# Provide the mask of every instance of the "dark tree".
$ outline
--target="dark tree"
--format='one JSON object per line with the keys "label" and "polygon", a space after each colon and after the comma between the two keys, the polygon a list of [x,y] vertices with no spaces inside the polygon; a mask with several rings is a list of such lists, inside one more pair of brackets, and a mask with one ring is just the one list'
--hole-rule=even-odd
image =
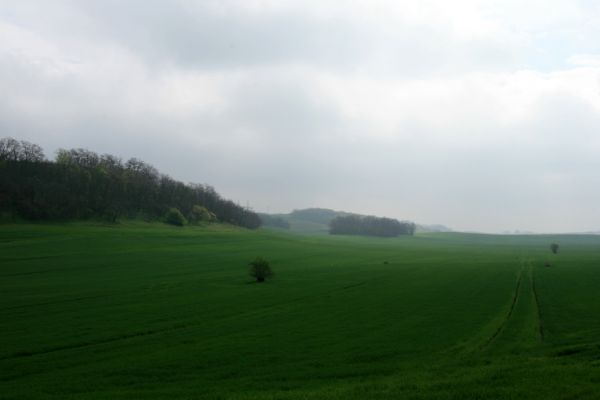
{"label": "dark tree", "polygon": [[170,224],[178,226],[182,226],[186,224],[188,222],[187,221],[181,212],[176,208],[170,208],[165,215],[165,222],[166,222]]}
{"label": "dark tree", "polygon": [[256,279],[257,282],[264,282],[268,278],[274,275],[270,267],[269,262],[261,257],[258,257],[250,263],[250,268],[249,275]]}
{"label": "dark tree", "polygon": [[413,235],[415,231],[415,224],[411,222],[401,222],[397,220],[388,218],[381,218],[370,216],[346,215],[348,216],[339,216],[333,219],[330,223],[330,234],[337,234],[360,235],[372,236],[391,237],[401,235]]}
{"label": "dark tree", "polygon": [[42,148],[39,146],[26,141],[19,141],[10,137],[0,139],[0,160],[13,161],[38,162],[44,161],[45,157]]}
{"label": "dark tree", "polygon": [[97,167],[100,163],[101,159],[99,155],[91,151],[84,149],[78,148],[80,149],[73,149],[69,150],[61,149],[57,150],[56,157],[56,162],[59,164],[75,166],[83,168],[93,168]]}
{"label": "dark tree", "polygon": [[553,254],[557,254],[557,253],[559,249],[559,245],[556,243],[552,243],[550,246],[550,248]]}

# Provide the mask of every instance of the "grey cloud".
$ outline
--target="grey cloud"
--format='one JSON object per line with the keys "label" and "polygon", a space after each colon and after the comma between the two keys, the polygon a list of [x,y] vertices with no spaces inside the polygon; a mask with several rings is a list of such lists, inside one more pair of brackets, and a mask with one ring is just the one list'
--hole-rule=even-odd
{"label": "grey cloud", "polygon": [[[284,11],[269,14],[232,12],[221,13],[185,2],[94,2],[62,1],[54,8],[37,2],[33,8],[0,12],[0,23],[3,19],[42,36],[63,52],[56,56],[82,62],[87,68],[47,75],[48,61],[35,62],[0,50],[0,130],[6,135],[39,143],[50,157],[57,147],[86,147],[97,152],[144,159],[179,180],[212,184],[225,196],[263,211],[284,211],[313,205],[449,225],[459,229],[485,230],[524,229],[551,231],[599,229],[598,203],[600,199],[598,168],[600,114],[593,102],[566,92],[545,93],[522,118],[507,123],[494,120],[492,115],[465,115],[461,124],[431,125],[444,111],[431,108],[418,115],[405,117],[390,137],[379,134],[377,125],[345,112],[317,81],[334,75],[350,85],[355,71],[360,79],[425,80],[438,73],[465,74],[472,70],[511,68],[527,58],[501,40],[459,42],[447,35],[447,27],[401,25],[392,33],[354,19],[316,19],[307,14]],[[188,74],[204,74],[200,84],[190,79],[191,91],[207,91],[202,82],[214,84],[220,104],[213,108],[191,102],[186,110],[163,111],[160,84],[168,75],[185,80]],[[106,46],[127,50],[123,59],[105,60],[98,70],[120,62],[118,70],[96,71],[92,63],[103,57]],[[377,91],[368,91],[371,103],[378,105]],[[457,97],[456,102],[471,100]]]}
{"label": "grey cloud", "polygon": [[345,17],[317,18],[294,7],[270,13],[248,13],[229,7],[226,12],[220,12],[200,2],[172,1],[104,1],[62,1],[59,7],[36,3],[35,9],[48,18],[36,26],[45,34],[67,38],[73,35],[89,41],[111,41],[139,56],[150,68],[199,68],[211,70],[244,68],[256,66],[284,64],[311,64],[345,73],[367,73],[383,75],[400,75],[425,76],[429,74],[456,73],[462,70],[507,68],[525,63],[528,54],[526,48],[518,48],[492,38],[471,40],[466,43],[454,37],[451,26],[425,26],[403,21],[394,26],[394,30]]}

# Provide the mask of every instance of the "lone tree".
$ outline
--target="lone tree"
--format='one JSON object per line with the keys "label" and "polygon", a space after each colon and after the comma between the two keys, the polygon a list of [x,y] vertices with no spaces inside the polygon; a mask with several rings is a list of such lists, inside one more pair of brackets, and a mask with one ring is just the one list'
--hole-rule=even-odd
{"label": "lone tree", "polygon": [[273,276],[273,273],[268,262],[261,257],[258,257],[250,263],[250,268],[249,275],[256,279],[257,282],[264,282],[266,278]]}
{"label": "lone tree", "polygon": [[550,248],[553,254],[557,254],[559,247],[560,246],[556,243],[552,243],[550,246]]}

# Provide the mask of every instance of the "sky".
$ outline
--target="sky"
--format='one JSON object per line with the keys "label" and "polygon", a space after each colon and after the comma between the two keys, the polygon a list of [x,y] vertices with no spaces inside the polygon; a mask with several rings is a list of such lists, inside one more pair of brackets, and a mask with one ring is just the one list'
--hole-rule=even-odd
{"label": "sky", "polygon": [[58,148],[86,148],[97,152],[142,159],[177,180],[210,184],[223,196],[262,212],[284,212],[312,206],[450,226],[456,230],[495,232],[519,230],[539,232],[600,231],[600,3],[590,0],[430,0],[414,1],[206,0],[202,1],[110,0],[0,0],[0,137],[8,136],[40,144],[52,160]]}

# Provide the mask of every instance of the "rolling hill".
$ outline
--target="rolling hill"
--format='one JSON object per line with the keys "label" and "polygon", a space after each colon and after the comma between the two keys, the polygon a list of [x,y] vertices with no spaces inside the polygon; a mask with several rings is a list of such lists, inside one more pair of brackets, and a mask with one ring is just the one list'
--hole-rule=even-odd
{"label": "rolling hill", "polygon": [[[356,215],[365,217],[365,215],[322,208],[308,208],[293,211],[287,214],[269,214],[263,213],[259,214],[263,222],[264,226],[276,228],[288,229],[293,232],[304,233],[327,233],[329,230],[329,224],[335,217],[340,216]],[[435,225],[431,225],[417,224],[417,232],[452,232],[450,228],[439,224]]]}
{"label": "rolling hill", "polygon": [[[274,230],[253,231],[224,225],[184,228],[135,222],[112,225],[81,223],[54,225],[0,225],[0,390],[3,399],[294,399],[317,398],[340,399],[537,399],[597,399],[600,351],[599,288],[600,236],[503,236],[449,233],[428,233],[387,239],[321,235],[296,235]],[[263,284],[254,283],[247,274],[249,261],[260,255],[270,260],[276,278]],[[548,243],[561,243],[559,255],[550,254]]]}

